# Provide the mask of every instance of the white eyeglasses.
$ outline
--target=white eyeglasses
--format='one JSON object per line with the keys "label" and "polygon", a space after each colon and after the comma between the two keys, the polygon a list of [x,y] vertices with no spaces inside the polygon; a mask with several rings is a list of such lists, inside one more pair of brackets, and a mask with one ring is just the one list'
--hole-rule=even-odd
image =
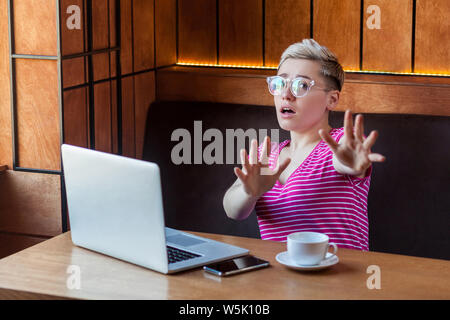
{"label": "white eyeglasses", "polygon": [[[293,79],[286,79],[280,76],[272,76],[267,78],[268,87],[270,93],[275,96],[277,95],[281,95],[284,89],[290,84],[289,88],[291,92],[296,98],[300,98],[306,96],[310,90],[315,84],[314,80],[302,77],[298,77]],[[315,88],[321,89],[325,91],[329,91],[329,89],[318,87]]]}

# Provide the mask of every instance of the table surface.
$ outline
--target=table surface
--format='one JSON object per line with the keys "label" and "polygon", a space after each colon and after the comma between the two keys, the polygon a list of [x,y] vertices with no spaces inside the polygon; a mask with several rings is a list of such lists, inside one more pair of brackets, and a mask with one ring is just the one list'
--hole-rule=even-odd
{"label": "table surface", "polygon": [[[249,299],[253,300],[278,299],[450,299],[450,261],[373,252],[365,252],[347,249],[338,249],[339,263],[325,270],[310,272],[300,272],[287,268],[276,261],[275,255],[286,250],[285,243],[250,238],[193,232],[194,234],[235,245],[248,248],[251,254],[269,261],[271,265],[267,268],[222,278],[205,273],[201,267],[171,275],[166,275],[79,247],[72,244],[70,231],[0,260],[0,299],[44,299],[48,298],[103,299],[178,299],[182,300],[201,299]],[[374,265],[379,266],[381,289],[369,289],[366,282],[374,274],[368,271],[368,267]],[[81,289],[69,289],[67,284],[73,273],[67,268],[72,265],[79,266]]]}

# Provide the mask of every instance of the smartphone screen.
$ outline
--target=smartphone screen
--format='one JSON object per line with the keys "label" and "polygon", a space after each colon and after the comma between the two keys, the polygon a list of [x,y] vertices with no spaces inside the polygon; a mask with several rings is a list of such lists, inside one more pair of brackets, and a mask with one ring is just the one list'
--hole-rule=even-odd
{"label": "smartphone screen", "polygon": [[211,273],[216,274],[214,275],[224,276],[246,271],[259,268],[268,266],[269,262],[250,255],[246,256],[232,259],[204,266],[204,270]]}

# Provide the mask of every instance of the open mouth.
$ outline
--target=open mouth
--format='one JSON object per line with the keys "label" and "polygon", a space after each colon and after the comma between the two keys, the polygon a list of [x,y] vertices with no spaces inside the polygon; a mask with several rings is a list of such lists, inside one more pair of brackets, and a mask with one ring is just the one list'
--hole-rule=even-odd
{"label": "open mouth", "polygon": [[281,113],[283,114],[292,113],[290,114],[295,114],[295,111],[287,107],[283,107],[281,110]]}

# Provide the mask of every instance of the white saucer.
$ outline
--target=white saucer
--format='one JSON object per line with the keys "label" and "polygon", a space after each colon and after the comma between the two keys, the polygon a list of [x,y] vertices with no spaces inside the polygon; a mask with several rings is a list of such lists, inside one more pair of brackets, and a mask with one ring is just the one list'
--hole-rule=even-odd
{"label": "white saucer", "polygon": [[331,253],[326,253],[326,258],[316,265],[300,265],[293,262],[290,259],[287,251],[285,251],[278,254],[277,253],[276,259],[279,263],[292,269],[303,271],[321,270],[332,266],[338,263],[339,262],[339,258]]}

